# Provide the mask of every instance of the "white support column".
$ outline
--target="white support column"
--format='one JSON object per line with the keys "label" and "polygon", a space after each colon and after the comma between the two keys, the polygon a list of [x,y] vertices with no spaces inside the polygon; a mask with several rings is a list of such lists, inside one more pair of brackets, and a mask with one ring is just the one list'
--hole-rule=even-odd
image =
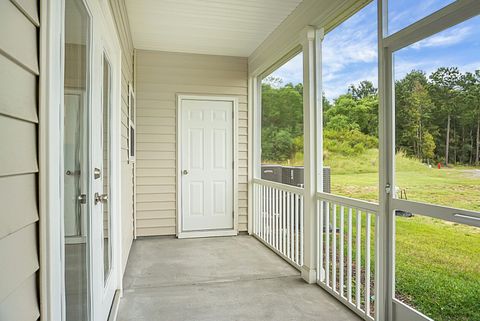
{"label": "white support column", "polygon": [[304,120],[304,191],[304,263],[301,269],[302,278],[308,283],[316,283],[317,252],[317,233],[316,218],[317,214],[316,197],[317,182],[316,141],[317,136],[316,125],[316,78],[316,62],[315,29],[311,25],[302,31],[300,40],[303,48],[303,98]]}
{"label": "white support column", "polygon": [[248,185],[247,183],[248,194],[247,222],[248,233],[250,236],[253,232],[253,186],[252,182],[253,176],[253,169],[255,165],[253,161],[253,123],[253,105],[255,90],[253,90],[253,84],[254,82],[252,77],[249,77],[248,82],[248,161]]}

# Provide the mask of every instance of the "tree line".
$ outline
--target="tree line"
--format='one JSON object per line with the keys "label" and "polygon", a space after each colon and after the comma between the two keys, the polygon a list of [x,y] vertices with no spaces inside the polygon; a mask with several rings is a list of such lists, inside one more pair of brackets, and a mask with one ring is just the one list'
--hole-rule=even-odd
{"label": "tree line", "polygon": [[[395,121],[396,151],[401,151],[426,163],[439,162],[446,164],[478,165],[480,148],[480,70],[462,73],[457,67],[440,67],[429,75],[419,70],[413,70],[403,78],[395,82]],[[351,85],[346,93],[331,101],[323,97],[324,145],[326,150],[351,155],[362,152],[366,149],[378,147],[378,91],[371,82],[365,80],[356,85]],[[282,84],[279,78],[268,78],[262,85],[262,160],[282,162],[292,158],[297,153],[303,152],[303,84]]]}

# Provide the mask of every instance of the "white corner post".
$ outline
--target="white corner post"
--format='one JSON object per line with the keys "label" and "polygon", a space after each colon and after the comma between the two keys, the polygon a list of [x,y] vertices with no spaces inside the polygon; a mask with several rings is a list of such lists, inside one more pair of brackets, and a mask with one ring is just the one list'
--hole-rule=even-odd
{"label": "white corner post", "polygon": [[317,203],[316,199],[317,185],[317,155],[316,104],[317,100],[316,89],[316,31],[314,27],[308,26],[301,32],[300,39],[303,50],[303,83],[304,139],[304,214],[304,260],[301,269],[302,278],[309,284],[315,283],[317,279],[316,271],[317,261],[317,226],[316,222],[317,212]]}

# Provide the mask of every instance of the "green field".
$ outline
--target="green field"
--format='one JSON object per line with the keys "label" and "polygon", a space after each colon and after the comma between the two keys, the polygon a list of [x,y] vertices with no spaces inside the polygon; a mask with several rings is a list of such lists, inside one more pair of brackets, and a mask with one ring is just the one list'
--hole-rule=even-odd
{"label": "green field", "polygon": [[[425,216],[416,215],[412,218],[396,217],[396,293],[397,297],[435,320],[480,320],[480,229],[430,218]],[[416,160],[398,154],[396,159],[397,169],[396,175],[398,188],[406,190],[408,199],[443,205],[480,211],[480,172],[473,168],[460,167],[438,169],[434,167],[430,168]],[[326,165],[331,167],[332,175],[332,193],[372,201],[378,200],[377,150],[371,150],[363,155],[354,158],[337,155],[326,155],[325,160]]]}

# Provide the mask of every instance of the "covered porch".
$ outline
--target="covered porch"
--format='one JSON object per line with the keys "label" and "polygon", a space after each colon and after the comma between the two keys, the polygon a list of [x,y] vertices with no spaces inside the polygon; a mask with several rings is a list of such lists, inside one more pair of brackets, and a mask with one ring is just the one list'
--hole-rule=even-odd
{"label": "covered porch", "polygon": [[253,237],[245,235],[234,237],[228,237],[178,240],[171,237],[139,238],[132,247],[124,278],[124,294],[120,304],[117,321],[135,320],[139,321],[154,320],[312,320],[346,321],[361,320],[357,316],[326,292],[316,285],[309,285],[303,281],[298,270],[283,260]]}

